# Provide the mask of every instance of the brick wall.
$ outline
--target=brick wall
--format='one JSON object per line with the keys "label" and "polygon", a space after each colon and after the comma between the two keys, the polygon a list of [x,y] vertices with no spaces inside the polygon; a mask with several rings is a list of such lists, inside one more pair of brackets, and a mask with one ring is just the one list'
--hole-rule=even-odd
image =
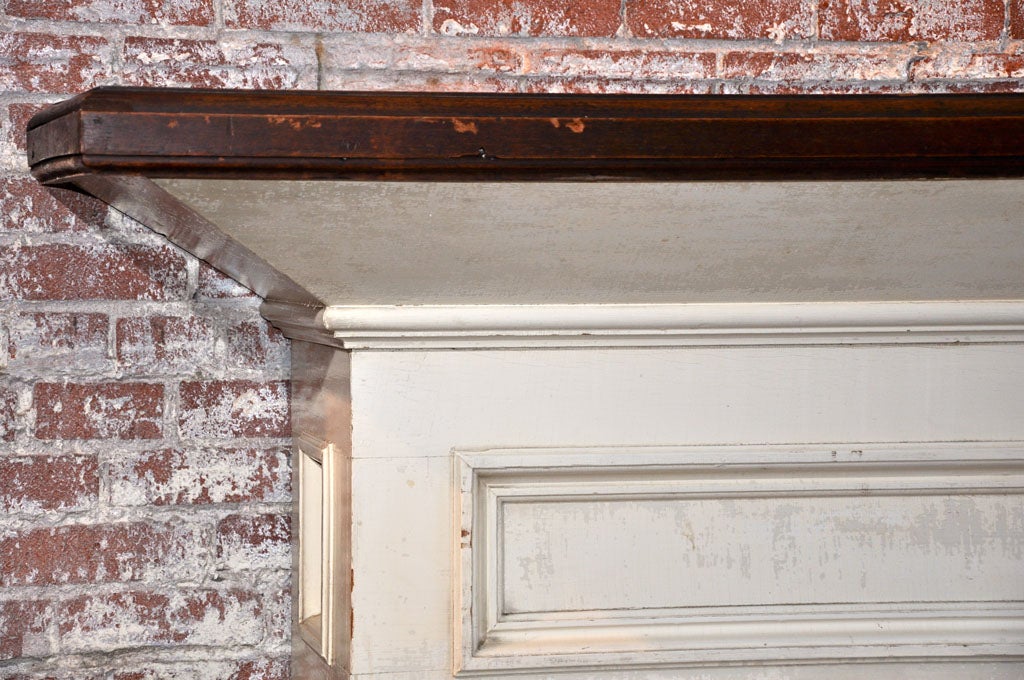
{"label": "brick wall", "polygon": [[0,507],[0,678],[100,680],[287,678],[289,530],[287,343],[257,316],[258,299],[138,225],[84,198],[40,188],[26,174],[23,131],[27,119],[43,105],[99,84],[206,87],[691,93],[1020,91],[1024,64],[1024,0],[595,0],[559,3],[542,0],[0,0],[0,368]]}

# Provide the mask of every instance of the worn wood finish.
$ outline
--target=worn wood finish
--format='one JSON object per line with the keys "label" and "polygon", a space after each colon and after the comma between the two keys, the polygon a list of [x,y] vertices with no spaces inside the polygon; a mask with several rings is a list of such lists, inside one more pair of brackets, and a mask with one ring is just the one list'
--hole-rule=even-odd
{"label": "worn wood finish", "polygon": [[1024,98],[1014,95],[828,96],[667,96],[195,91],[99,88],[41,113],[29,125],[29,155],[34,174],[46,183],[66,183],[83,173],[139,174],[163,177],[248,177],[403,179],[740,179],[863,178],[1020,176],[1024,167]]}

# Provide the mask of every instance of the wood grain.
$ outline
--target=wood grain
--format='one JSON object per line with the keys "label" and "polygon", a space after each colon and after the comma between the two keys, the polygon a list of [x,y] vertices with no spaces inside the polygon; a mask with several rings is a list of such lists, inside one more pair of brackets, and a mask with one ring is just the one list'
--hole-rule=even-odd
{"label": "wood grain", "polygon": [[153,177],[220,177],[480,180],[625,179],[785,179],[1021,176],[1024,165],[1024,97],[1018,95],[664,96],[212,91],[156,89],[99,88],[42,112],[30,122],[29,155],[34,174],[46,183],[63,184],[79,173],[141,174]]}

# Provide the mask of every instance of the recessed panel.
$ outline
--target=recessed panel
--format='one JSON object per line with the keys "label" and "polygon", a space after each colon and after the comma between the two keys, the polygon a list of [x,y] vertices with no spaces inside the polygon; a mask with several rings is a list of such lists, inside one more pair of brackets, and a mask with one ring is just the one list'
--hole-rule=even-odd
{"label": "recessed panel", "polygon": [[999,495],[857,496],[794,497],[783,494],[775,497],[688,499],[630,498],[619,500],[563,500],[503,503],[498,537],[503,554],[501,581],[504,614],[590,610],[639,610],[661,608],[759,606],[795,604],[1024,599],[1024,497]]}
{"label": "recessed panel", "polygon": [[849,453],[739,449],[610,449],[556,452],[510,451],[462,455],[462,481],[461,670],[482,673],[566,666],[621,668],[636,665],[715,665],[742,662],[779,662],[1024,654],[1024,454],[1024,448],[935,444],[916,449],[844,446]]}

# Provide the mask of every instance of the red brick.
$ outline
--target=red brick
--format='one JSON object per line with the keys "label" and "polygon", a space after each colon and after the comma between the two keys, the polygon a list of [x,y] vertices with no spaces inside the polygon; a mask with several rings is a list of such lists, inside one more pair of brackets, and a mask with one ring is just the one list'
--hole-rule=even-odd
{"label": "red brick", "polygon": [[950,80],[954,86],[956,81],[1000,79],[1016,79],[1024,77],[1024,55],[994,53],[970,54],[956,53],[949,54],[940,52],[914,62],[911,71],[913,80],[920,81],[931,79],[943,79]]}
{"label": "red brick", "polygon": [[[0,230],[22,232],[57,232],[82,231],[101,223],[105,209],[95,209],[99,201],[82,199],[80,194],[61,189],[48,189],[32,178],[1,178],[0,183]],[[76,214],[68,205],[69,198]]]}
{"label": "red brick", "polygon": [[703,79],[715,77],[716,55],[712,53],[680,52],[661,50],[641,50],[615,51],[584,49],[546,50],[530,57],[530,72],[537,75],[566,76],[575,78],[592,77],[611,79],[630,79],[639,81]]}
{"label": "red brick", "polygon": [[498,74],[519,73],[524,65],[525,45],[514,39],[499,41],[450,40],[433,37],[425,39],[397,38],[382,46],[375,45],[372,50],[365,49],[357,42],[343,35],[325,41],[320,52],[324,63],[330,70],[379,71],[382,76],[385,71],[394,72],[412,71],[449,75],[458,74],[484,76]]}
{"label": "red brick", "polygon": [[613,37],[619,29],[621,4],[618,0],[593,0],[577,3],[552,3],[541,0],[453,0],[435,5],[433,24],[435,30],[445,35],[530,36],[590,36]]}
{"label": "red brick", "polygon": [[61,21],[76,21],[93,23],[185,25],[207,25],[213,22],[214,12],[212,0],[112,0],[25,0],[8,0],[6,9],[7,15],[21,18],[42,19]]}
{"label": "red brick", "polygon": [[129,246],[88,247],[63,244],[46,244],[20,247],[8,247],[0,253],[0,297],[6,296],[28,300],[90,300],[109,299],[167,300],[185,298],[187,291],[187,278],[184,257],[172,249]]}
{"label": "red brick", "polygon": [[99,474],[96,456],[58,456],[54,457],[26,457],[0,458],[0,507],[7,512],[29,512],[57,510],[74,510],[95,504],[99,489]]}
{"label": "red brick", "polygon": [[38,33],[8,33],[0,33],[0,72],[0,90],[15,91],[63,93],[76,93],[97,85],[107,76],[109,65],[112,61],[107,40],[96,37],[51,35]]}
{"label": "red brick", "polygon": [[252,660],[208,661],[188,661],[146,664],[145,669],[116,672],[112,680],[183,680],[187,678],[201,678],[205,680],[290,680],[289,662],[287,658],[261,658]]}
{"label": "red brick", "polygon": [[906,91],[916,93],[943,93],[960,94],[969,93],[973,94],[992,93],[1017,93],[1024,92],[1024,82],[1020,79],[1003,80],[954,82],[946,81],[923,81],[919,83],[912,83],[907,86]]}
{"label": "red brick", "polygon": [[52,622],[52,615],[48,602],[36,600],[0,601],[0,660],[5,660],[23,657],[40,657],[49,656],[52,652],[47,631]]}
{"label": "red brick", "polygon": [[77,366],[102,370],[107,360],[107,352],[109,321],[107,315],[96,313],[24,313],[18,316],[10,329],[10,358],[23,369],[29,367],[52,367],[54,361],[65,360],[74,361]]}
{"label": "red brick", "polygon": [[81,653],[110,651],[143,646],[184,645],[225,646],[258,644],[263,637],[265,625],[262,619],[262,602],[256,594],[238,589],[220,591],[180,589],[171,593],[132,591],[75,597],[63,603],[58,617],[61,648],[66,651]]}
{"label": "red brick", "polygon": [[779,81],[879,81],[906,80],[906,64],[909,60],[909,54],[905,58],[895,59],[890,55],[780,53],[776,52],[729,52],[724,55],[721,72],[722,77],[728,79],[752,78]]}
{"label": "red brick", "polygon": [[279,369],[288,365],[288,342],[281,333],[265,322],[240,321],[226,326],[204,317],[179,317],[156,316],[120,319],[116,326],[116,356],[121,367],[130,374],[213,373],[226,369],[251,369],[256,370]]}
{"label": "red brick", "polygon": [[215,367],[218,361],[216,355],[216,329],[208,319],[197,317],[178,317],[156,316],[151,317],[120,319],[116,325],[116,356],[120,365],[129,373],[145,372],[151,374],[182,372],[192,373]]}
{"label": "red brick", "polygon": [[780,42],[784,39],[799,39],[813,34],[813,12],[809,4],[800,0],[751,0],[747,2],[705,2],[701,0],[652,0],[640,3],[627,3],[626,14],[628,29],[636,37],[736,39],[770,39]]}
{"label": "red brick", "polygon": [[618,78],[584,77],[545,77],[529,79],[523,83],[523,91],[533,93],[620,94],[710,94],[712,83],[705,80],[656,80],[648,81]]}
{"label": "red brick", "polygon": [[387,71],[366,73],[330,69],[324,71],[323,78],[324,89],[333,89],[357,91],[465,92],[520,92],[520,86],[518,80],[501,77],[480,76],[470,73],[392,72]]}
{"label": "red brick", "polygon": [[19,673],[12,676],[4,676],[4,680],[108,680],[109,676],[105,671],[97,669],[75,669],[73,670],[52,670],[48,672]]}
{"label": "red brick", "polygon": [[1008,34],[1011,39],[1020,39],[1024,38],[1024,0],[1010,0],[1008,4],[1009,20],[1009,29]]}
{"label": "red brick", "polygon": [[254,293],[237,282],[204,263],[200,261],[196,299],[257,298]]}
{"label": "red brick", "polygon": [[277,658],[279,659],[262,659],[238,662],[238,667],[228,680],[287,680],[291,678],[288,659]]}
{"label": "red brick", "polygon": [[39,439],[99,439],[108,438],[131,439],[152,439],[161,437],[164,389],[163,385],[142,383],[63,384],[53,383],[39,383],[34,386],[33,401],[36,411],[35,436]]}
{"label": "red brick", "polygon": [[19,673],[12,676],[4,676],[4,680],[108,680],[108,674],[102,670],[96,669],[76,669],[74,670],[54,670],[47,672]]}
{"label": "red brick", "polygon": [[783,81],[779,82],[765,81],[727,81],[722,84],[721,94],[731,95],[738,94],[776,95],[861,94],[907,94],[907,83],[872,82],[868,83],[828,82],[804,81]]}
{"label": "red brick", "polygon": [[23,151],[27,150],[27,131],[28,123],[33,116],[48,106],[44,104],[15,103],[8,106],[8,117],[11,125],[7,131],[8,141],[17,149]]}
{"label": "red brick", "polygon": [[124,45],[125,83],[138,86],[273,89],[316,88],[316,58],[313,50],[280,43],[239,41],[229,42],[159,38],[128,37]]}
{"label": "red brick", "polygon": [[264,382],[239,380],[234,381],[185,382],[180,385],[180,404],[179,431],[183,437],[284,437],[290,435],[290,423],[288,383],[284,381],[272,381]]}
{"label": "red brick", "polygon": [[267,568],[287,569],[291,566],[290,541],[290,519],[287,515],[273,514],[260,514],[258,515],[231,515],[219,521],[217,529],[217,555],[223,567],[234,570],[260,569]]}
{"label": "red brick", "polygon": [[276,329],[268,323],[263,321],[233,323],[227,330],[227,350],[226,365],[232,368],[263,370],[279,369],[289,365],[289,341]]}
{"label": "red brick", "polygon": [[287,502],[290,498],[290,473],[288,449],[275,447],[270,449],[183,450],[166,450],[145,452],[136,459],[113,463],[110,470],[111,502],[116,505],[172,505],[261,502]]}
{"label": "red brick", "polygon": [[820,37],[826,40],[855,41],[893,41],[938,40],[965,41],[996,40],[1002,33],[1004,21],[1004,6],[1002,0],[950,0],[946,3],[929,0],[819,0]]}
{"label": "red brick", "polygon": [[224,21],[228,28],[240,28],[270,30],[332,32],[345,31],[368,33],[393,33],[414,32],[419,28],[422,2],[415,0],[224,0]]}
{"label": "red brick", "polygon": [[180,579],[197,578],[202,574],[203,560],[197,549],[198,533],[189,527],[169,524],[153,525],[138,522],[131,523],[96,525],[79,525],[33,529],[0,540],[0,581],[4,586],[72,584],[137,581],[152,576],[173,572]]}
{"label": "red brick", "polygon": [[0,441],[10,442],[14,440],[20,424],[19,411],[19,400],[17,391],[9,387],[4,387],[0,386]]}

